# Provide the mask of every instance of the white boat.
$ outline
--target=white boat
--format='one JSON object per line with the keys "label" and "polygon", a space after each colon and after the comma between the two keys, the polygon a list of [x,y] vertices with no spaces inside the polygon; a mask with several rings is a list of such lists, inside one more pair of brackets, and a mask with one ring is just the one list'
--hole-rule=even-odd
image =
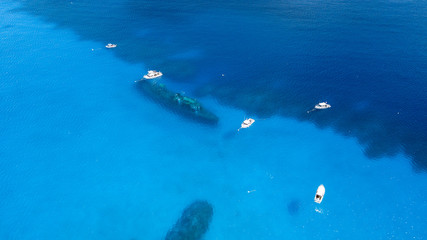
{"label": "white boat", "polygon": [[241,125],[241,128],[247,128],[251,126],[255,121],[254,119],[250,118],[246,119],[245,119]]}
{"label": "white boat", "polygon": [[325,194],[325,188],[323,184],[319,186],[316,193],[314,200],[315,202],[320,204],[322,201]]}
{"label": "white boat", "polygon": [[143,76],[146,79],[153,79],[159,77],[161,77],[163,74],[160,72],[153,70],[149,70],[147,74]]}
{"label": "white boat", "polygon": [[117,47],[117,44],[108,43],[105,47],[108,48],[113,48]]}
{"label": "white boat", "polygon": [[331,107],[332,106],[326,103],[328,102],[320,102],[322,103],[317,103],[319,104],[315,105],[315,109],[326,109]]}

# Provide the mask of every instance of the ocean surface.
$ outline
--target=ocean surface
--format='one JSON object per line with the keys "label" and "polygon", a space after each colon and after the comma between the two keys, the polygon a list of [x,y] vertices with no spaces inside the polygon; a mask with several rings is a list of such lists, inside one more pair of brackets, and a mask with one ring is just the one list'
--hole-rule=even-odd
{"label": "ocean surface", "polygon": [[[203,239],[427,239],[427,1],[384,0],[266,1],[219,0],[215,1],[111,1],[1,0],[0,9],[0,239],[80,239],[131,240],[164,239],[188,205],[197,200],[205,200],[213,206],[212,220]],[[160,70],[165,75],[157,81],[173,91],[194,97],[220,118],[218,124],[208,124],[189,118],[142,93],[135,80],[141,79],[148,69]],[[316,204],[313,200],[317,187],[325,184],[326,193],[322,204]],[[333,108],[307,113],[320,101],[327,101]],[[249,128],[237,131],[242,121],[250,116],[257,121]],[[113,49],[105,49],[109,42],[119,45]]]}

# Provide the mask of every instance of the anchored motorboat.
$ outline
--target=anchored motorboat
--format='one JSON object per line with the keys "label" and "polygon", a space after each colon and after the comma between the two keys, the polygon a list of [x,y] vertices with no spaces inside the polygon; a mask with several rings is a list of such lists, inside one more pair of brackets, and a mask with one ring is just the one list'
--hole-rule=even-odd
{"label": "anchored motorboat", "polygon": [[328,102],[320,102],[322,103],[317,103],[319,104],[315,105],[315,109],[324,109],[331,108],[331,105],[329,104],[326,103]]}
{"label": "anchored motorboat", "polygon": [[314,200],[315,202],[320,204],[322,202],[325,192],[325,188],[323,184],[322,184],[318,187]]}
{"label": "anchored motorboat", "polygon": [[161,77],[163,74],[161,72],[153,70],[149,70],[147,74],[143,76],[146,79],[153,79],[159,77]]}
{"label": "anchored motorboat", "polygon": [[117,44],[108,43],[105,47],[108,48],[113,48],[117,47]]}
{"label": "anchored motorboat", "polygon": [[[254,119],[250,118],[246,119],[245,119],[241,125],[241,128],[246,128],[250,127],[255,121]],[[240,129],[240,128],[238,129],[239,131]]]}
{"label": "anchored motorboat", "polygon": [[316,110],[319,110],[331,108],[331,105],[326,102],[321,102],[317,104],[316,104],[314,108],[306,112],[308,113],[312,112]]}

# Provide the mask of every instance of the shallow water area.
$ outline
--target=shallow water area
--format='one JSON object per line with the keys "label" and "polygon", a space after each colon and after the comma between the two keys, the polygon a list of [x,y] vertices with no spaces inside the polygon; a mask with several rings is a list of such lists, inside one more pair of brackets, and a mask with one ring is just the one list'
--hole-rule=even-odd
{"label": "shallow water area", "polygon": [[[114,49],[104,49],[106,43],[82,40],[72,32],[23,13],[9,11],[18,5],[3,1],[0,5],[0,14],[7,17],[0,19],[0,116],[0,210],[0,239],[162,239],[177,220],[186,206],[196,199],[206,200],[213,205],[214,215],[205,239],[375,239],[423,239],[427,234],[425,229],[427,209],[425,186],[427,179],[426,173],[416,173],[404,156],[371,160],[365,156],[363,148],[356,139],[339,135],[331,128],[318,129],[314,124],[280,117],[262,118],[221,104],[210,96],[199,97],[200,101],[220,117],[218,126],[210,126],[191,121],[162,107],[140,94],[133,81],[142,77],[147,67],[141,64],[125,62],[114,55]],[[191,84],[173,82],[166,75],[162,81],[173,89],[191,92]],[[315,204],[313,198],[319,184],[325,184],[326,194],[321,205]],[[250,128],[236,131],[247,116],[257,120]],[[199,57],[197,51],[185,51],[180,57]]]}

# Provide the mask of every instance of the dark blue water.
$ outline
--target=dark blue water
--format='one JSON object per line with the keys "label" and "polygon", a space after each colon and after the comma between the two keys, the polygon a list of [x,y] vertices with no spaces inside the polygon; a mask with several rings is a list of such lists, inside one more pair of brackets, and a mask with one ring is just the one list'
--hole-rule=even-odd
{"label": "dark blue water", "polygon": [[[425,191],[427,159],[427,104],[427,2],[423,1],[237,1],[196,2],[192,1],[7,1],[0,5],[0,54],[0,205],[0,239],[163,239],[188,205],[197,200],[207,200],[213,207],[213,216],[205,239],[313,239],[423,239],[426,235],[427,195]],[[143,95],[134,82],[149,69],[161,70],[165,75],[158,81],[174,91],[195,97],[220,119],[217,125],[206,125],[186,117]],[[314,192],[320,183],[326,186],[325,198],[321,205],[313,203]],[[331,109],[306,113],[319,101],[326,101],[332,105]],[[257,121],[248,129],[236,131],[244,117],[253,117]],[[103,48],[109,42],[119,44],[114,50]]]}

